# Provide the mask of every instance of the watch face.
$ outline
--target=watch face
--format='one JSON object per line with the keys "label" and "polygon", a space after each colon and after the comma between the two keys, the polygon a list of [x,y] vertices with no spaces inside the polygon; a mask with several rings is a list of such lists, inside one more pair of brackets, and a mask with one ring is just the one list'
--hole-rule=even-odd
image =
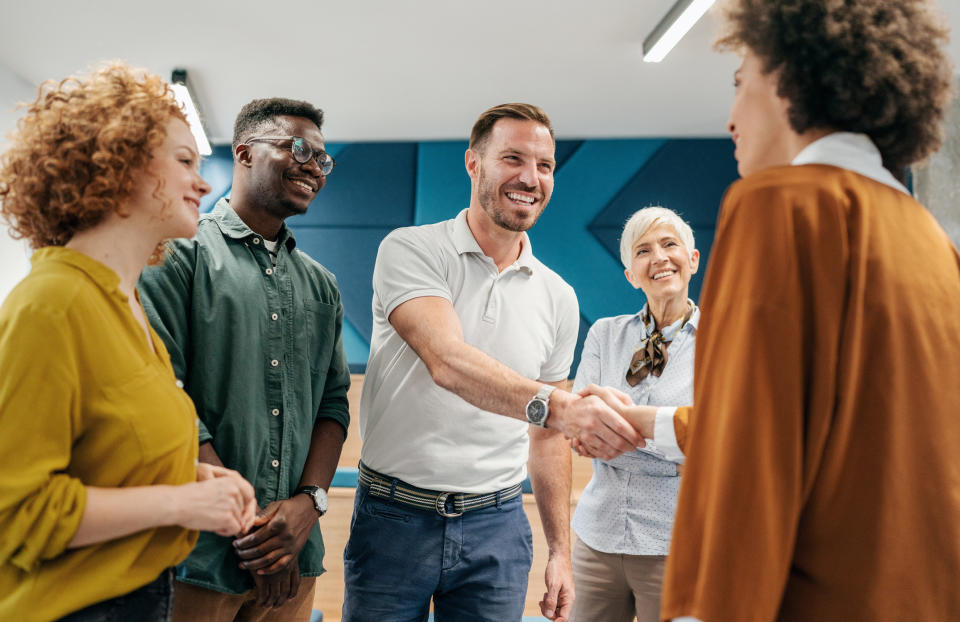
{"label": "watch face", "polygon": [[317,508],[321,513],[325,513],[328,508],[328,498],[325,492],[321,489],[319,489],[314,497],[315,504]]}
{"label": "watch face", "polygon": [[544,401],[537,399],[530,401],[527,407],[527,416],[528,420],[535,423],[539,423],[545,418],[547,411],[547,405]]}

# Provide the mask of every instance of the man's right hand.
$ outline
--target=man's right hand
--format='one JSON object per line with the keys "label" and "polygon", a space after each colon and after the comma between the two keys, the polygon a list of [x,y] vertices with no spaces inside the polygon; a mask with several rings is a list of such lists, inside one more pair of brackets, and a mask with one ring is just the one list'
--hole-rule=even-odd
{"label": "man's right hand", "polygon": [[645,446],[645,441],[638,431],[612,407],[599,397],[594,395],[583,397],[565,392],[555,391],[550,399],[550,414],[547,420],[547,427],[558,429],[569,439],[575,439],[587,449],[591,455],[607,460]]}
{"label": "man's right hand", "polygon": [[280,572],[268,575],[260,575],[255,571],[251,571],[255,586],[257,604],[264,607],[279,608],[289,600],[294,598],[298,591],[301,579],[299,569],[298,561],[295,557],[289,565]]}

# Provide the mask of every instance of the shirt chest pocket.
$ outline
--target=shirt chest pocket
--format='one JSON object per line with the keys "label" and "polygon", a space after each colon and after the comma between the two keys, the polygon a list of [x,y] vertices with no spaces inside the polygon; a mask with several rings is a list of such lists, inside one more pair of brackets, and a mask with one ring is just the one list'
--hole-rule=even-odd
{"label": "shirt chest pocket", "polygon": [[336,333],[337,306],[319,301],[313,300],[305,300],[303,307],[303,322],[306,328],[304,332],[307,338],[305,355],[312,371],[323,374],[330,366],[330,360],[333,352]]}
{"label": "shirt chest pocket", "polygon": [[196,414],[192,403],[187,395],[170,375],[159,368],[148,366],[132,374],[124,381],[105,387],[102,392],[104,400],[102,412],[116,426],[127,426],[129,433],[124,445],[140,453],[143,462],[147,464],[179,452],[189,453],[197,441]]}

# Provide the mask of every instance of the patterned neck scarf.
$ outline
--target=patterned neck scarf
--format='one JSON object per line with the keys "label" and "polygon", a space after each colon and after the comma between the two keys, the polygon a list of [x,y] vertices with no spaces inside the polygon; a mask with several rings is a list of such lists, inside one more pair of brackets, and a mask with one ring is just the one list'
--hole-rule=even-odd
{"label": "patterned neck scarf", "polygon": [[635,386],[650,374],[660,377],[667,362],[667,346],[691,318],[694,308],[692,302],[688,301],[688,310],[682,319],[661,330],[656,328],[653,317],[649,310],[649,305],[645,306],[641,319],[644,325],[648,336],[641,341],[634,351],[626,376],[626,380],[630,386]]}

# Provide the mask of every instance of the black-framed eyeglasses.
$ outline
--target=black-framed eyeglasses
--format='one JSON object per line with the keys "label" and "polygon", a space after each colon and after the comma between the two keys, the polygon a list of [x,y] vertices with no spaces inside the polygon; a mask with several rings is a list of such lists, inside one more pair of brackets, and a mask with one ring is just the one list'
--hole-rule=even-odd
{"label": "black-framed eyeglasses", "polygon": [[277,141],[289,142],[291,154],[296,162],[302,164],[313,158],[321,170],[321,173],[325,176],[329,175],[332,171],[336,164],[334,158],[324,151],[320,150],[315,150],[307,140],[301,137],[293,136],[280,137],[272,136],[265,137],[256,137],[247,139],[244,143],[261,142],[279,142]]}

